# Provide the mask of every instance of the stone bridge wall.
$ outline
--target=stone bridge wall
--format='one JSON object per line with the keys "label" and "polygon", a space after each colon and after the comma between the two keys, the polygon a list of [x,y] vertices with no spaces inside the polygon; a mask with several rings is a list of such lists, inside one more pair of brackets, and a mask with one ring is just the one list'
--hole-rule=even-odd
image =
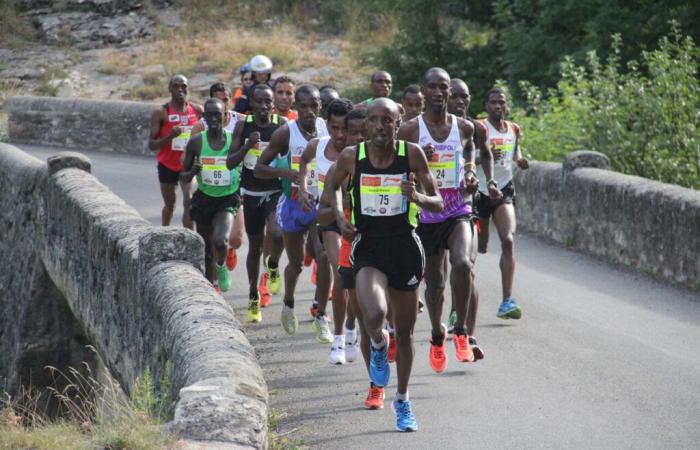
{"label": "stone bridge wall", "polygon": [[91,343],[111,373],[129,392],[137,376],[149,369],[158,381],[168,360],[172,363],[172,392],[178,399],[172,428],[195,448],[264,448],[267,434],[267,388],[253,350],[239,326],[231,308],[201,275],[204,253],[202,239],[188,230],[152,226],[89,173],[89,159],[71,152],[42,162],[9,145],[0,144],[0,268],[0,387],[12,391],[31,381],[34,385],[47,383],[45,365],[78,367],[81,361],[91,363],[94,357],[84,346]]}

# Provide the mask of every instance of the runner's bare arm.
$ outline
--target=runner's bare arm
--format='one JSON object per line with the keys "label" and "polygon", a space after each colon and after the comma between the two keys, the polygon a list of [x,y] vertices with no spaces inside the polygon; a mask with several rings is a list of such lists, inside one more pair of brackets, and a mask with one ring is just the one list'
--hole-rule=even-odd
{"label": "runner's bare arm", "polygon": [[354,175],[356,152],[356,147],[353,146],[344,148],[335,164],[335,170],[326,177],[326,187],[336,194],[330,196],[331,207],[335,216],[335,220],[343,236],[348,240],[352,240],[357,231],[354,226],[346,220],[343,210],[343,197],[342,186],[346,179],[351,179]]}
{"label": "runner's bare arm", "polygon": [[[328,226],[335,222],[335,214],[332,203],[331,198],[335,196],[335,191],[331,190],[331,183],[325,183],[324,188],[320,196],[317,211],[317,220],[320,226]],[[336,165],[333,163],[326,174],[327,179],[330,178],[335,170]]]}
{"label": "runner's bare arm", "polygon": [[467,194],[473,194],[478,188],[478,180],[476,176],[475,151],[473,135],[474,137],[475,128],[470,121],[458,117],[458,125],[460,132],[460,137],[462,142],[464,165],[464,178],[465,184],[464,188]]}
{"label": "runner's bare arm", "polygon": [[523,158],[521,151],[520,145],[519,145],[521,134],[519,126],[515,123],[511,123],[515,130],[516,138],[514,154],[513,160],[515,161],[519,168],[524,170],[529,167],[529,163],[527,159]]}
{"label": "runner's bare arm", "polygon": [[[442,198],[437,192],[436,182],[432,174],[428,168],[426,156],[421,148],[417,144],[407,143],[407,150],[410,169],[411,173],[407,181],[402,182],[402,191],[409,199],[420,207],[428,210],[432,212],[441,212],[444,206]],[[423,192],[421,192],[415,187],[417,182]]]}
{"label": "runner's bare arm", "polygon": [[401,125],[398,131],[397,138],[400,140],[404,140],[408,142],[412,142],[417,144],[419,139],[419,127],[417,117],[406,122]]}
{"label": "runner's bare arm", "polygon": [[286,178],[293,181],[298,172],[289,168],[279,168],[271,167],[268,165],[284,151],[290,151],[287,149],[289,138],[289,130],[288,126],[282,126],[273,133],[268,146],[262,153],[256,164],[254,173],[257,178],[263,179]]}
{"label": "runner's bare arm", "polygon": [[201,171],[202,165],[199,159],[201,149],[202,135],[200,134],[190,139],[187,144],[183,160],[183,169],[180,173],[180,181],[189,182]]}
{"label": "runner's bare arm", "polygon": [[[243,121],[239,121],[235,125],[232,136],[232,143],[228,158],[227,159],[227,167],[230,169],[239,165],[244,158],[247,152],[255,143],[250,144],[255,137],[253,132],[248,140],[248,142],[244,144],[242,136],[242,133],[244,125]],[[259,138],[259,132],[258,134],[258,140]]]}
{"label": "runner's bare arm", "polygon": [[162,107],[154,111],[151,116],[150,126],[149,147],[150,150],[159,150],[168,142],[182,133],[182,128],[178,126],[172,128],[171,132],[166,136],[162,138],[158,137],[160,133],[160,129],[167,119],[167,111]]}

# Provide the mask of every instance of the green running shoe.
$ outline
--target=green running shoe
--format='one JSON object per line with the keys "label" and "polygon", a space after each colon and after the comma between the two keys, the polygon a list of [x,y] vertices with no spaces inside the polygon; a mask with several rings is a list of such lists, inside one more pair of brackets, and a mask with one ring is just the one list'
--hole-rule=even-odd
{"label": "green running shoe", "polygon": [[222,292],[225,292],[229,290],[231,286],[231,282],[228,269],[225,265],[220,266],[216,265],[216,272],[217,278],[219,282],[219,286]]}

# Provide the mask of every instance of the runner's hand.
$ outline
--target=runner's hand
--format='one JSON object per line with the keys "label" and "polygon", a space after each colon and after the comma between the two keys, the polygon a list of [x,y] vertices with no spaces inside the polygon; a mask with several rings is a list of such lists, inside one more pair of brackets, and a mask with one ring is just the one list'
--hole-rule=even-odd
{"label": "runner's hand", "polygon": [[308,212],[315,208],[316,202],[313,194],[305,190],[299,189],[299,193],[301,201],[302,209],[304,212]]}
{"label": "runner's hand", "polygon": [[523,158],[520,158],[516,163],[519,168],[523,170],[528,169],[529,167],[529,163],[527,159]]}
{"label": "runner's hand", "polygon": [[191,171],[194,175],[196,175],[200,173],[202,169],[202,164],[199,158],[199,155],[195,155],[195,157]]}
{"label": "runner's hand", "polygon": [[176,137],[183,133],[183,128],[178,126],[171,128],[171,130],[169,136],[171,139]]}
{"label": "runner's hand", "polygon": [[288,169],[285,173],[285,178],[286,178],[290,181],[299,186],[301,186],[303,181],[300,172],[296,170],[292,169]]}
{"label": "runner's hand", "polygon": [[492,200],[499,200],[503,195],[502,191],[492,184],[489,184],[488,188],[489,198]]}
{"label": "runner's hand", "polygon": [[403,180],[401,183],[401,190],[402,194],[410,201],[415,202],[417,198],[417,193],[415,180],[415,176],[413,172],[410,172],[407,180]]}
{"label": "runner's hand", "polygon": [[246,150],[249,150],[253,148],[256,148],[260,140],[260,133],[257,131],[253,131],[249,136],[247,140],[246,146]]}
{"label": "runner's hand", "polygon": [[493,144],[492,143],[491,150],[493,156],[493,160],[496,161],[500,160],[502,158],[503,154],[501,150],[496,149],[495,145]]}
{"label": "runner's hand", "polygon": [[467,194],[474,194],[478,190],[479,182],[476,176],[470,171],[468,171],[465,176],[465,185],[464,187]]}
{"label": "runner's hand", "polygon": [[347,220],[342,216],[340,217],[336,217],[336,222],[341,232],[341,234],[346,240],[351,241],[354,239],[357,233],[357,229]]}
{"label": "runner's hand", "polygon": [[435,151],[435,146],[431,143],[429,143],[422,147],[422,148],[426,156],[427,161],[431,161],[433,155]]}

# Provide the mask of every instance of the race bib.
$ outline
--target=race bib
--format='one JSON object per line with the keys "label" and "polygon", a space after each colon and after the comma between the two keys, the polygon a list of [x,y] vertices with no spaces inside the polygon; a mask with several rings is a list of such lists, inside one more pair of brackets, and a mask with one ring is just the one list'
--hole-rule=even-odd
{"label": "race bib", "polygon": [[254,170],[256,164],[262,153],[269,143],[267,142],[258,142],[256,148],[251,148],[246,154],[243,161],[243,164],[247,169]]}
{"label": "race bib", "polygon": [[183,130],[181,134],[174,138],[173,138],[171,147],[173,151],[184,151],[189,140],[191,132],[192,126],[182,126]]}
{"label": "race bib", "polygon": [[231,185],[231,172],[226,165],[226,156],[222,156],[218,157],[205,157],[201,159],[202,164],[201,177],[203,184],[213,186],[227,186]]}
{"label": "race bib", "polygon": [[501,158],[493,163],[502,167],[509,165],[512,160],[513,156],[514,148],[514,140],[507,138],[495,138],[491,139],[492,148],[494,148],[502,152]]}
{"label": "race bib", "polygon": [[[317,165],[315,160],[314,160],[307,164],[307,189],[314,188],[317,186]],[[300,170],[301,155],[291,156],[291,169],[296,171]],[[297,187],[299,186],[292,181],[292,187]]]}
{"label": "race bib", "polygon": [[459,186],[460,180],[460,165],[461,151],[455,151],[453,152],[436,152],[432,154],[432,159],[428,162],[428,166],[432,174],[436,181],[438,188],[455,188]]}
{"label": "race bib", "polygon": [[384,174],[361,174],[360,181],[360,187],[361,213],[370,216],[393,216],[405,213],[408,209],[408,201],[401,193],[401,183],[405,178],[405,174],[392,174],[388,175]]}

